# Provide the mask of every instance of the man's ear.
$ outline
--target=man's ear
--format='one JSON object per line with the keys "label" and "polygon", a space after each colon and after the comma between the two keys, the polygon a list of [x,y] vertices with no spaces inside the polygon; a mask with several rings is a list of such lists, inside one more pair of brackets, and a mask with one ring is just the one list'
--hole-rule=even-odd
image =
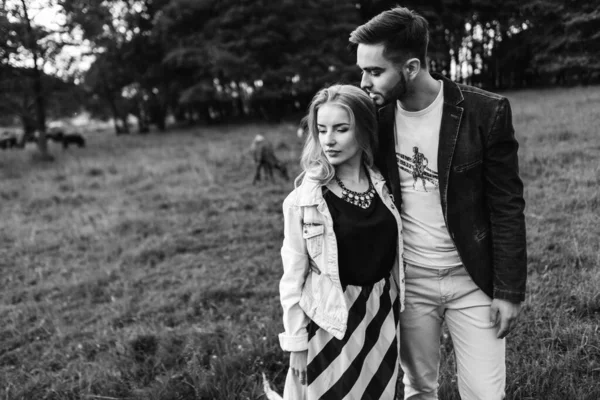
{"label": "man's ear", "polygon": [[404,65],[406,75],[408,80],[412,80],[415,79],[419,72],[420,72],[421,66],[420,60],[417,58],[411,58],[406,61],[405,66]]}

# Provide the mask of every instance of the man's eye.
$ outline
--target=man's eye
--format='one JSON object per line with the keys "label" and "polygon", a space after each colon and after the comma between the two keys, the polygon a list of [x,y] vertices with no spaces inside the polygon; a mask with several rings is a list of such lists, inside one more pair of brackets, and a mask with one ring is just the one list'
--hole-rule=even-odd
{"label": "man's eye", "polygon": [[372,76],[376,77],[380,75],[382,73],[379,71],[372,71],[371,74]]}

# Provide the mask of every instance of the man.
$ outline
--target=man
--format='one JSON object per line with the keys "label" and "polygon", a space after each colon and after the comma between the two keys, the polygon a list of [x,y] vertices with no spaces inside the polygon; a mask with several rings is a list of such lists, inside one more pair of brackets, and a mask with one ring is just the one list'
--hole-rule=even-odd
{"label": "man", "polygon": [[[400,315],[401,365],[404,371],[405,399],[437,399],[441,324],[444,320],[452,337],[456,356],[459,389],[462,399],[502,399],[505,395],[505,338],[514,327],[524,298],[526,281],[526,250],[523,187],[518,171],[517,142],[514,135],[510,104],[504,97],[469,86],[456,84],[440,75],[430,74],[427,64],[428,24],[423,17],[405,8],[398,7],[378,15],[351,33],[350,41],[356,48],[358,65],[362,71],[361,85],[379,107],[380,150],[376,162],[387,180],[403,219],[404,257],[406,272],[406,310]],[[414,185],[420,177],[424,185]]]}

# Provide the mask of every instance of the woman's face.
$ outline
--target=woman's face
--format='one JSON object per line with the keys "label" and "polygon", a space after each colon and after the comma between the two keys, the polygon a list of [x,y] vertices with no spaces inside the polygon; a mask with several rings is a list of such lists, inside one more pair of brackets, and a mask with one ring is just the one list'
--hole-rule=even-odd
{"label": "woman's face", "polygon": [[356,134],[355,127],[351,122],[350,115],[346,109],[338,105],[331,103],[325,103],[317,110],[317,122],[319,142],[329,162],[335,167],[348,163],[359,163],[360,161],[362,152],[356,139]]}

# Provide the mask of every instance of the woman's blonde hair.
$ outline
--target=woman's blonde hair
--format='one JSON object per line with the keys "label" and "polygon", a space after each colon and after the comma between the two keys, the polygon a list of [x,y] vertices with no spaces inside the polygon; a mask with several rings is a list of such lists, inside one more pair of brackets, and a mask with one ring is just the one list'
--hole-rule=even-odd
{"label": "woman's blonde hair", "polygon": [[307,175],[316,180],[322,185],[326,185],[335,176],[335,169],[329,162],[319,142],[319,133],[317,123],[317,115],[320,107],[326,104],[333,104],[341,107],[347,111],[350,119],[350,123],[354,128],[357,142],[362,151],[362,160],[365,165],[372,167],[374,162],[374,156],[377,150],[378,140],[376,108],[370,97],[361,89],[352,85],[337,84],[320,90],[312,99],[307,117],[307,135],[301,157],[301,164],[303,171],[296,180],[297,185]]}

